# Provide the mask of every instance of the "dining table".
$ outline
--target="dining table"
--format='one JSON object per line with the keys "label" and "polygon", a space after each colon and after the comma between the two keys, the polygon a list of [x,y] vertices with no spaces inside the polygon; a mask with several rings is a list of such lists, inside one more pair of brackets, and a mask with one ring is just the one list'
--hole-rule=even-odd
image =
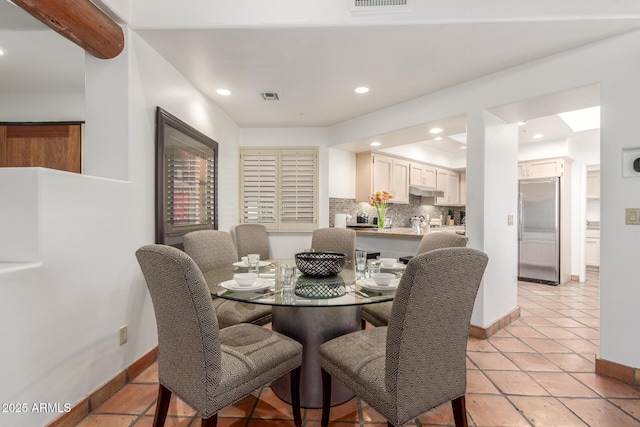
{"label": "dining table", "polygon": [[[213,297],[254,304],[270,305],[272,309],[272,329],[296,340],[303,344],[303,360],[301,373],[300,396],[301,406],[308,408],[322,408],[322,392],[319,348],[321,344],[334,338],[361,329],[360,311],[361,305],[392,301],[405,265],[399,264],[382,270],[397,275],[390,285],[378,286],[364,273],[355,271],[354,264],[349,261],[338,274],[327,277],[315,277],[303,274],[297,268],[294,280],[294,289],[281,289],[280,265],[295,265],[295,260],[291,259],[261,260],[258,280],[250,287],[241,287],[234,280],[234,274],[248,271],[242,262],[203,272],[204,276]],[[291,404],[290,379],[288,375],[273,382],[270,387],[278,397]],[[354,393],[337,383],[332,386],[331,405],[337,405],[352,398]]]}

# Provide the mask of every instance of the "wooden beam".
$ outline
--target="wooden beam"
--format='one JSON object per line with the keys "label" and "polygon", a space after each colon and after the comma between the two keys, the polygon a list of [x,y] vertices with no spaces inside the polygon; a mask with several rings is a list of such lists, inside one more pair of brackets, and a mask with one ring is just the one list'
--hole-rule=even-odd
{"label": "wooden beam", "polygon": [[111,59],[120,54],[124,48],[124,34],[121,27],[92,3],[88,0],[11,0],[17,5],[42,22],[60,34],[78,45],[94,56],[101,59]]}

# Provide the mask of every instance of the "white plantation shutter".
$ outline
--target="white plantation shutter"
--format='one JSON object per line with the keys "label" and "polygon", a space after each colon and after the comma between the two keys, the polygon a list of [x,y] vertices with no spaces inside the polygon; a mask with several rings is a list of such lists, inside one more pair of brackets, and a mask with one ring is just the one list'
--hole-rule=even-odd
{"label": "white plantation shutter", "polygon": [[263,224],[269,229],[275,229],[277,222],[277,202],[276,198],[277,180],[277,150],[243,150],[241,157],[242,161],[241,180],[242,194],[241,198],[242,214],[241,222]]}
{"label": "white plantation shutter", "polygon": [[280,230],[306,230],[315,228],[315,203],[317,167],[317,151],[313,149],[280,149],[279,176],[280,222]]}
{"label": "white plantation shutter", "polygon": [[317,148],[287,148],[277,149],[243,149],[241,153],[241,202],[242,208],[241,223],[257,223],[265,225],[268,230],[291,231],[313,230],[317,223]]}

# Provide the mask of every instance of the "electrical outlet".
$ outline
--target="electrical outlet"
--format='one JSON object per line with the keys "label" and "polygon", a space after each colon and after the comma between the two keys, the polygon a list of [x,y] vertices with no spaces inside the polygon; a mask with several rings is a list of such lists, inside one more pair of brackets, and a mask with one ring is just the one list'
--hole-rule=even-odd
{"label": "electrical outlet", "polygon": [[126,343],[128,338],[127,335],[127,325],[123,325],[119,330],[119,341],[120,345],[122,345]]}
{"label": "electrical outlet", "polygon": [[507,217],[507,225],[511,226],[512,225],[514,224],[514,216],[512,214],[508,214]]}
{"label": "electrical outlet", "polygon": [[625,220],[626,225],[640,225],[640,209],[636,208],[626,208],[626,222]]}

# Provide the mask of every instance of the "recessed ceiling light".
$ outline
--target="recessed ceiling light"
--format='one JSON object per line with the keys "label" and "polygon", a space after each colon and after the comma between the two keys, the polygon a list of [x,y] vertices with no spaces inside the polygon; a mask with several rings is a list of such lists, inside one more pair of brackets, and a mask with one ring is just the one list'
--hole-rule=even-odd
{"label": "recessed ceiling light", "polygon": [[367,87],[361,86],[363,87],[357,87],[355,90],[356,93],[361,94],[367,93],[369,90],[369,88]]}
{"label": "recessed ceiling light", "polygon": [[434,134],[438,134],[443,132],[443,129],[436,127],[429,129],[429,133]]}
{"label": "recessed ceiling light", "polygon": [[467,148],[466,144],[465,146],[458,147],[460,148],[458,149],[464,150],[468,149]]}
{"label": "recessed ceiling light", "polygon": [[375,142],[371,142],[370,145],[371,146],[372,146],[376,147],[381,145],[381,143],[377,141],[373,141]]}
{"label": "recessed ceiling light", "polygon": [[227,96],[231,95],[231,91],[227,89],[221,88],[220,88],[216,90],[216,93],[223,96]]}
{"label": "recessed ceiling light", "polygon": [[520,121],[516,122],[517,126],[522,126],[526,124],[526,121]]}
{"label": "recessed ceiling light", "polygon": [[441,137],[437,137],[433,139],[436,141],[440,141],[444,139]]}
{"label": "recessed ceiling light", "polygon": [[537,133],[532,136],[532,139],[540,139],[544,137],[544,134],[540,133]]}
{"label": "recessed ceiling light", "polygon": [[4,55],[6,53],[4,49],[0,48],[0,56]]}

